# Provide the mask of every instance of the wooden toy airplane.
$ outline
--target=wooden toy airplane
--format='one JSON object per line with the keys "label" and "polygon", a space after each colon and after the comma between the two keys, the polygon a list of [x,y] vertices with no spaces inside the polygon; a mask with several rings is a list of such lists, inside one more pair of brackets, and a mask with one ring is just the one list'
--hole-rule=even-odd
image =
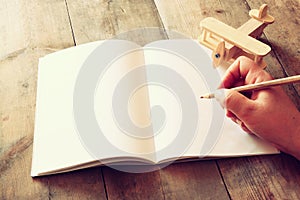
{"label": "wooden toy airplane", "polygon": [[263,43],[256,39],[261,36],[265,27],[269,24],[273,23],[274,19],[271,15],[267,14],[267,4],[263,4],[259,10],[253,8],[248,14],[252,17],[244,24],[236,29],[214,18],[210,17],[206,18],[201,21],[200,25],[202,29],[202,33],[200,37],[200,43],[214,51],[212,55],[213,63],[215,67],[232,63],[236,58],[243,55],[248,57],[254,60],[258,65],[262,67],[266,67],[266,64],[263,60],[263,56],[267,55],[271,50],[269,46]]}

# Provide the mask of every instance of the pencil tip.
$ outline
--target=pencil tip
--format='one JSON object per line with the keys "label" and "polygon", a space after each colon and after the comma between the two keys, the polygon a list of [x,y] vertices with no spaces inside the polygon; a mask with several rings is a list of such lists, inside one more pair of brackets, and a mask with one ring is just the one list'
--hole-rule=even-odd
{"label": "pencil tip", "polygon": [[214,98],[214,94],[212,93],[208,93],[210,94],[205,94],[200,96],[200,99],[209,99]]}

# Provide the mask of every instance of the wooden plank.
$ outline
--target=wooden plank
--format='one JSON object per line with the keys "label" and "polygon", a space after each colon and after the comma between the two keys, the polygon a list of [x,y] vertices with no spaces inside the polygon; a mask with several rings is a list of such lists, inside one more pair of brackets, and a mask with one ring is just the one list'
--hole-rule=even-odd
{"label": "wooden plank", "polygon": [[[247,0],[248,3],[251,8],[256,8],[262,1],[269,5],[269,13],[274,16],[275,20],[274,24],[268,27],[264,32],[270,43],[273,49],[276,53],[276,56],[279,60],[285,72],[289,76],[296,75],[300,74],[300,37],[299,38],[300,32],[299,26],[300,16],[300,1],[284,0],[280,0],[275,2],[270,0],[263,1]],[[295,84],[295,87],[298,93],[298,100],[300,93],[300,84]]]}
{"label": "wooden plank", "polygon": [[[70,17],[73,28],[76,44],[80,44],[92,41],[115,38],[121,34],[125,34],[125,37],[129,35],[126,32],[135,30],[140,28],[145,29],[145,28],[158,27],[162,28],[162,25],[158,16],[155,6],[151,0],[136,0],[132,1],[126,0],[119,1],[93,0],[89,1],[81,0],[71,1],[67,0],[69,9]],[[146,43],[155,40],[165,38],[166,36],[163,32],[159,32],[154,35],[148,35],[147,41],[141,43]],[[141,35],[136,35],[136,38],[122,38],[132,40],[141,38]]]}
{"label": "wooden plank", "polygon": [[[204,162],[199,162],[177,163],[164,168],[158,172],[153,172],[142,174],[131,174],[114,170],[107,167],[103,168],[104,176],[108,197],[108,199],[205,199],[209,198],[214,199],[229,199],[227,192],[214,162],[208,161],[202,161]],[[210,173],[207,173],[209,169]]]}
{"label": "wooden plank", "polygon": [[[36,87],[38,58],[46,54],[62,48],[68,47],[74,45],[66,7],[64,0],[46,1],[28,0],[30,1],[18,0],[13,1],[7,0],[1,0],[0,5],[0,25],[1,29],[0,36],[1,40],[0,53],[0,152],[0,199],[51,199],[51,194],[48,188],[55,188],[59,186],[61,190],[65,194],[56,194],[55,197],[77,197],[84,198],[85,194],[76,192],[77,188],[68,187],[68,184],[59,185],[59,183],[68,183],[67,180],[71,181],[70,176],[57,176],[53,178],[44,177],[32,179],[30,176],[34,122]],[[85,174],[89,178],[88,182],[83,175],[78,175],[74,174],[74,179],[81,183],[81,188],[86,188],[90,186],[90,182],[94,181],[95,185],[89,191],[99,195],[105,197],[104,188],[102,183],[96,181],[101,180],[101,176],[93,171],[90,171]]]}
{"label": "wooden plank", "polygon": [[[10,148],[2,149],[0,156],[0,199],[22,199],[26,198],[39,199],[48,199],[48,192],[47,181],[45,178],[39,179],[33,179],[30,177],[30,173],[32,149],[32,136],[25,136],[15,143],[11,144]],[[0,144],[6,144],[5,141]],[[20,122],[16,122],[17,125]]]}
{"label": "wooden plank", "polygon": [[41,3],[35,0],[23,1],[25,0],[15,0],[11,1],[5,0],[0,0],[0,29],[1,27],[0,38],[1,43],[0,50],[0,61],[8,57],[12,57],[22,53],[30,48],[40,48],[59,49],[71,46],[73,45],[70,29],[68,16],[67,14],[64,0],[57,0],[53,2],[47,2]]}
{"label": "wooden plank", "polygon": [[[2,0],[0,4],[1,26],[0,38],[3,43],[0,47],[0,99],[0,199],[21,199],[25,198],[36,199],[56,198],[61,199],[69,198],[82,199],[87,197],[105,199],[101,175],[98,168],[79,171],[73,173],[33,179],[29,176],[31,161],[35,98],[37,62],[38,57],[57,49],[74,45],[65,5],[65,1],[61,0],[42,2],[31,0],[26,2],[21,0],[9,1]],[[70,14],[74,28],[74,33],[77,44],[105,38],[139,27],[154,26],[162,27],[153,5],[149,6],[150,1],[134,2],[125,0],[121,2],[108,1],[107,6],[104,1],[76,1],[68,2]],[[159,198],[180,196],[177,192],[179,187],[189,183],[189,177],[201,177],[196,171],[199,166],[188,168],[183,172],[183,167],[171,166],[160,173],[156,172],[148,174],[130,175],[119,172],[104,172],[104,178],[107,182],[108,192],[109,197],[118,197],[123,198],[124,193],[133,198],[146,196]],[[197,16],[203,17],[211,14],[216,16],[232,26],[237,27],[248,19],[246,5],[238,1],[221,2],[217,1],[166,1],[160,2],[169,3],[167,8],[161,9],[169,18],[163,16],[164,26],[174,28],[190,36],[198,36],[199,27],[192,23],[199,23]],[[274,168],[273,164],[267,164],[273,160],[268,158],[264,161],[261,157],[252,157],[258,162],[250,161],[238,168],[245,160],[235,162],[235,167],[230,170],[231,163],[220,163],[221,169],[240,173],[253,164],[267,163],[262,172],[256,175],[272,177],[272,173],[278,173],[275,178],[279,178],[284,190],[291,193],[290,197],[299,197],[298,192],[299,173],[298,163],[288,159],[281,162],[273,161],[280,163],[280,167]],[[270,65],[269,70],[278,77],[286,75],[272,53],[266,60]],[[262,183],[257,179],[246,176],[255,185],[247,189],[252,194],[257,191],[254,187],[263,187],[266,180]],[[211,160],[213,168],[201,163],[204,173],[217,173],[216,167]],[[190,188],[198,188],[206,182],[194,178]],[[225,187],[220,184],[222,179],[212,180],[218,189]],[[225,179],[228,185],[236,180],[229,175]],[[231,195],[235,197],[235,191],[235,183],[230,188]],[[258,196],[268,193],[263,190],[258,190]],[[287,162],[289,169],[286,176],[284,169]],[[119,189],[119,182],[129,186]],[[272,191],[280,187],[275,183]],[[142,13],[144,9],[147,14],[145,19]],[[98,19],[101,22],[96,30]],[[177,186],[176,177],[180,180]],[[259,168],[253,172],[257,173],[261,168]],[[232,16],[238,16],[232,21]],[[150,184],[150,189],[144,186]],[[164,34],[158,35],[163,39]],[[279,191],[276,196],[283,194]],[[292,190],[288,190],[290,183]],[[187,193],[181,196],[188,197]],[[138,187],[141,183],[144,187]],[[273,170],[267,171],[268,167]],[[136,3],[134,7],[131,3]],[[105,10],[102,5],[106,5]],[[147,188],[150,192],[145,191]]]}
{"label": "wooden plank", "polygon": [[[199,24],[205,17],[214,17],[227,24],[235,28],[237,28],[249,20],[249,11],[254,8],[258,9],[266,1],[251,1],[251,9],[248,4],[240,0],[230,0],[225,2],[216,0],[210,1],[202,1],[192,0],[187,2],[187,0],[180,0],[176,1],[168,0],[163,1],[155,0],[157,7],[162,19],[165,28],[180,32],[190,38],[197,39],[201,32]],[[280,37],[287,37],[279,43],[295,54],[296,56],[299,48],[295,43],[297,42],[289,42],[289,37],[281,36],[282,32],[278,32],[277,27],[278,22],[279,23],[286,28],[281,30],[299,30],[298,29],[295,24],[295,19],[290,19],[294,16],[299,16],[296,14],[288,14],[292,9],[298,8],[298,4],[294,2],[289,3],[286,1],[280,3],[281,6],[277,8],[278,13],[273,13],[272,4],[271,0],[269,3],[269,14],[275,17],[275,22],[264,30],[264,32],[268,33],[268,39],[273,40],[270,36],[271,34],[275,34],[276,41],[280,40]],[[265,57],[264,60],[268,65],[267,70],[272,74],[274,78],[279,78],[284,77],[287,75],[281,64],[284,61],[276,59],[278,58],[277,52],[280,46],[275,47],[272,42],[271,48],[272,48],[272,52]],[[300,99],[298,94],[295,90],[293,86],[285,86],[284,89],[299,110],[300,108]],[[299,59],[295,59],[295,55],[289,62],[289,57],[285,55],[284,60],[289,63],[283,65],[288,69],[292,68],[299,69]],[[277,19],[282,11],[278,11],[281,7],[284,11],[284,4],[289,4],[289,7],[280,18],[284,18],[284,14],[291,17],[286,18],[292,20],[294,24],[288,23],[283,20],[278,21]],[[266,43],[270,44],[264,35],[261,40]],[[299,35],[297,31],[297,34],[293,35],[294,41],[296,41],[300,38],[294,38]],[[289,55],[288,51],[282,53],[281,57],[286,54]],[[298,91],[298,84],[295,84]]]}
{"label": "wooden plank", "polygon": [[218,162],[230,195],[232,199],[300,199],[300,162],[291,156],[285,155],[274,155],[270,156],[259,156],[243,158],[238,158],[219,160]]}
{"label": "wooden plank", "polygon": [[49,197],[54,200],[57,199],[61,199],[65,200],[70,199],[76,199],[80,200],[85,199],[106,199],[106,198],[102,176],[102,171],[100,167],[96,167],[98,168],[93,168],[66,173],[62,174],[54,175],[48,177]]}
{"label": "wooden plank", "polygon": [[235,28],[239,27],[243,23],[249,19],[246,5],[242,1],[238,0],[230,0],[225,2],[216,0],[209,1],[185,0],[171,1],[173,0],[164,0],[166,1],[155,0],[155,2],[165,28],[175,31],[185,35],[189,38],[197,39],[201,32],[200,25],[200,21],[206,17],[214,17],[218,19],[223,22],[230,22],[229,25]]}
{"label": "wooden plank", "polygon": [[179,163],[171,165],[161,170],[160,171],[161,180],[165,196],[165,199],[225,199],[229,199],[226,189],[218,171],[217,167],[214,162],[210,161],[200,161],[198,162]]}
{"label": "wooden plank", "polygon": [[107,192],[108,199],[154,199],[152,200],[160,199],[164,199],[162,188],[160,182],[160,177],[158,172],[140,173],[129,173],[118,171],[114,169],[107,167],[103,167],[103,174]]}

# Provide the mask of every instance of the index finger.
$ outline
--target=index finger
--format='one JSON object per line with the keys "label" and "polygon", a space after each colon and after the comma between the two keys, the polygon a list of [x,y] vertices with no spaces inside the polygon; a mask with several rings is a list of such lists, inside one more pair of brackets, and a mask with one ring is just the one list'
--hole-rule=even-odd
{"label": "index finger", "polygon": [[246,78],[249,73],[254,70],[260,69],[258,65],[252,60],[246,57],[242,56],[238,58],[237,58],[235,62],[228,68],[222,80],[221,85],[220,87],[229,88],[233,87],[235,84],[237,82],[241,80]]}

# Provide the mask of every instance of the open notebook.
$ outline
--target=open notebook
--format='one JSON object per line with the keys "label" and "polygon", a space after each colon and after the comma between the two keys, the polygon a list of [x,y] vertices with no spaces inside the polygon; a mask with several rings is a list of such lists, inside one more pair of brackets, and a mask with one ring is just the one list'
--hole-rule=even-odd
{"label": "open notebook", "polygon": [[39,59],[33,155],[31,176],[38,176],[69,171],[106,164],[128,165],[139,164],[156,164],[178,160],[198,159],[218,157],[240,156],[279,153],[276,149],[266,142],[254,136],[249,135],[241,130],[238,126],[226,118],[223,110],[215,100],[199,100],[200,95],[214,90],[220,82],[219,72],[213,68],[207,50],[196,42],[191,40],[163,40],[154,42],[141,47],[132,42],[121,40],[106,40],[81,45],[56,52]]}

